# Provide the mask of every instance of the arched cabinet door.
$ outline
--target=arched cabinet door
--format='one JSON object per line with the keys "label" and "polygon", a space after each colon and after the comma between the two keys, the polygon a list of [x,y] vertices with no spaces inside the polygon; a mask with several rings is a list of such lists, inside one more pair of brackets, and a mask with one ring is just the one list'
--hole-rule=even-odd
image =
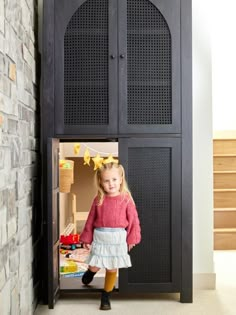
{"label": "arched cabinet door", "polygon": [[112,134],[117,133],[117,85],[117,23],[117,1],[111,0],[101,0],[97,1],[89,0],[77,0],[71,1],[65,0],[55,1],[55,70],[55,133],[59,135],[62,134]]}
{"label": "arched cabinet door", "polygon": [[120,57],[119,70],[119,133],[180,133],[181,113],[180,93],[181,89],[180,64],[180,0],[141,0],[137,1],[133,0],[119,0],[119,7],[118,15],[119,23],[119,53]]}
{"label": "arched cabinet door", "polygon": [[181,103],[180,99],[181,87],[180,58],[180,0],[96,0],[55,1],[55,70],[55,99],[55,131],[56,135],[65,134],[99,134],[104,135],[146,133],[180,133],[181,113]]}

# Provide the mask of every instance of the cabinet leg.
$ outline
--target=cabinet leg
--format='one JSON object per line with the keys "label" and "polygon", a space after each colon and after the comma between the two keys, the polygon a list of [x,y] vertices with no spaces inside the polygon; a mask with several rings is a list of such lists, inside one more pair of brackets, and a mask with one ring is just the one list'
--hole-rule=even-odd
{"label": "cabinet leg", "polygon": [[193,298],[192,289],[188,289],[190,288],[181,290],[180,295],[180,302],[183,303],[191,303],[193,302]]}

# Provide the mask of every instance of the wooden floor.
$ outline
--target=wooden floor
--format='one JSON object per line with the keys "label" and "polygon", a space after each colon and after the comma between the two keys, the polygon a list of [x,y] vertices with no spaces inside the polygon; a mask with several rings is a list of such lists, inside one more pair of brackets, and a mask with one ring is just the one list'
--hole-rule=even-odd
{"label": "wooden floor", "polygon": [[[194,289],[193,303],[179,303],[179,294],[175,293],[168,294],[153,294],[149,295],[145,294],[134,295],[128,294],[123,295],[117,294],[112,295],[111,302],[112,310],[107,313],[114,315],[202,315],[236,315],[236,273],[235,269],[236,263],[236,251],[214,251],[214,264],[216,276],[216,290],[202,289]],[[92,293],[84,294],[61,295],[53,310],[49,310],[47,305],[38,305],[34,315],[101,315],[103,312],[99,309],[100,303],[100,293]]]}

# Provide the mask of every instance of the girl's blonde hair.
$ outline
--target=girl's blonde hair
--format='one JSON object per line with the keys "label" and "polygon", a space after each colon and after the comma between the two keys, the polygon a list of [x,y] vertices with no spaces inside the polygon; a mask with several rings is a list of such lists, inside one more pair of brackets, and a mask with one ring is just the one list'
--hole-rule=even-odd
{"label": "girl's blonde hair", "polygon": [[128,194],[133,201],[133,199],[130,190],[129,190],[125,176],[125,171],[122,165],[117,163],[111,162],[112,163],[103,164],[101,168],[97,169],[95,176],[95,183],[98,191],[97,193],[97,197],[98,205],[102,205],[105,193],[105,192],[101,184],[101,180],[102,174],[104,171],[113,169],[114,168],[118,169],[120,175],[122,180],[121,182],[120,189],[120,193],[123,194]]}

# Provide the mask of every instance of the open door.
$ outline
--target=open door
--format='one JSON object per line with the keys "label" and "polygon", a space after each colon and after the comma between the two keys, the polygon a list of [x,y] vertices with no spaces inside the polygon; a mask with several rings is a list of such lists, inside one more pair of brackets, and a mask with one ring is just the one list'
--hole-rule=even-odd
{"label": "open door", "polygon": [[47,205],[47,215],[48,249],[48,307],[53,309],[56,299],[59,294],[59,139],[48,138],[47,151],[48,155],[47,164]]}

